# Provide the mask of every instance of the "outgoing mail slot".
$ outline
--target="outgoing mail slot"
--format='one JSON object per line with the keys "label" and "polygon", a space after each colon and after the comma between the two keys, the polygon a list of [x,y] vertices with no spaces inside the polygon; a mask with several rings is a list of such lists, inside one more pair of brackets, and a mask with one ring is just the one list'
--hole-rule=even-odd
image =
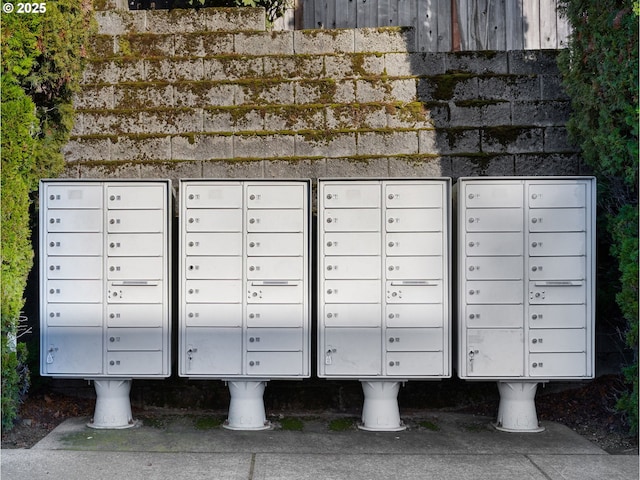
{"label": "outgoing mail slot", "polygon": [[162,256],[164,251],[164,235],[160,233],[156,234],[109,234],[107,237],[107,247],[109,255],[114,256]]}
{"label": "outgoing mail slot", "polygon": [[245,338],[245,344],[248,351],[302,351],[302,328],[247,328]]}
{"label": "outgoing mail slot", "polygon": [[522,304],[506,305],[487,305],[473,304],[466,306],[465,317],[465,322],[469,328],[523,328],[523,316],[524,308]]}
{"label": "outgoing mail slot", "polygon": [[529,375],[533,377],[549,378],[556,377],[583,377],[587,376],[587,354],[580,352],[573,353],[530,353],[529,358],[528,367]]}
{"label": "outgoing mail slot", "polygon": [[469,280],[521,280],[523,276],[523,263],[521,257],[466,257],[466,278]]}
{"label": "outgoing mail slot", "polygon": [[586,254],[586,237],[585,233],[531,233],[529,236],[529,255],[534,256],[577,256]]}
{"label": "outgoing mail slot", "polygon": [[107,325],[110,327],[161,327],[164,320],[164,308],[162,304],[147,304],[143,305],[135,304],[109,304],[107,307]]}
{"label": "outgoing mail slot", "polygon": [[395,256],[386,258],[386,272],[385,274],[387,279],[443,279],[443,274],[444,262],[442,256],[419,256],[407,257]]}
{"label": "outgoing mail slot", "polygon": [[249,281],[247,287],[247,302],[254,304],[268,303],[275,304],[282,303],[286,304],[297,303],[302,303],[303,299],[302,281],[276,280],[265,280],[263,281]]}
{"label": "outgoing mail slot", "polygon": [[441,184],[400,184],[388,182],[385,186],[385,203],[387,208],[441,208],[443,201],[443,191]]}
{"label": "outgoing mail slot", "polygon": [[586,334],[584,329],[538,329],[540,330],[531,331],[529,337],[529,352],[584,352],[586,349]]}
{"label": "outgoing mail slot", "polygon": [[46,283],[46,290],[47,302],[58,303],[97,303],[102,302],[103,296],[102,280],[48,280]]}
{"label": "outgoing mail slot", "polygon": [[190,303],[185,305],[185,318],[186,326],[191,327],[242,327],[242,303],[222,303],[200,304]]}
{"label": "outgoing mail slot", "polygon": [[442,231],[443,221],[443,212],[439,209],[387,209],[385,223],[387,232],[437,232]]}
{"label": "outgoing mail slot", "polygon": [[429,255],[443,255],[443,247],[442,232],[430,233],[387,233],[385,237],[385,244],[386,254],[390,256]]}
{"label": "outgoing mail slot", "polygon": [[380,302],[381,291],[380,293],[381,284],[379,280],[326,280],[324,283],[324,298],[326,303],[376,303]]}
{"label": "outgoing mail slot", "polygon": [[162,281],[148,281],[144,280],[140,281],[125,280],[123,281],[114,281],[108,282],[107,299],[108,303],[162,303],[164,298],[163,285]]}
{"label": "outgoing mail slot", "polygon": [[294,233],[269,233],[261,234],[255,233],[246,235],[247,256],[302,256],[304,249],[304,238],[302,234]]}
{"label": "outgoing mail slot", "polygon": [[443,328],[387,328],[385,334],[387,351],[443,351]]}
{"label": "outgoing mail slot", "polygon": [[103,265],[102,264],[102,257],[47,257],[47,278],[52,279],[98,279],[102,278]]}
{"label": "outgoing mail slot", "polygon": [[47,208],[89,209],[101,209],[103,204],[103,191],[102,186],[98,185],[67,184],[63,185],[57,185],[54,183],[46,186],[46,196]]}
{"label": "outgoing mail slot", "polygon": [[153,185],[133,184],[129,183],[128,185],[112,186],[107,186],[107,205],[109,209],[156,209],[165,203],[165,189],[164,185]]}
{"label": "outgoing mail slot", "polygon": [[531,184],[529,187],[529,206],[533,208],[551,208],[574,207],[584,207],[586,204],[586,185],[583,183],[574,183],[566,184],[556,183],[554,184]]}
{"label": "outgoing mail slot", "polygon": [[379,208],[381,203],[380,200],[380,187],[379,183],[365,184],[352,183],[354,184],[325,184],[322,194],[322,200],[326,208]]}
{"label": "outgoing mail slot", "polygon": [[163,210],[111,210],[107,212],[107,231],[118,233],[153,233],[162,232],[166,229],[165,221],[165,215]]}
{"label": "outgoing mail slot", "polygon": [[151,351],[157,351],[162,350],[163,342],[163,332],[161,328],[108,328],[107,331],[106,343],[108,351],[124,351],[128,350]]}
{"label": "outgoing mail slot", "polygon": [[289,209],[293,208],[300,209],[304,208],[304,191],[305,187],[302,185],[248,185],[246,190],[247,192],[247,207],[250,209],[259,209],[263,208],[268,209],[272,208],[277,209]]}
{"label": "outgoing mail slot", "polygon": [[264,376],[268,377],[291,376],[303,376],[303,359],[302,352],[298,351],[294,352],[260,352],[252,351],[247,353],[246,364],[247,376]]}
{"label": "outgoing mail slot", "polygon": [[112,375],[121,375],[125,376],[134,375],[138,377],[148,375],[152,375],[156,376],[164,373],[163,362],[163,351],[110,351],[107,355],[107,372]]}
{"label": "outgoing mail slot", "polygon": [[533,329],[540,328],[585,328],[587,321],[587,314],[586,305],[582,304],[576,305],[531,305],[529,308],[529,327]]}
{"label": "outgoing mail slot", "polygon": [[443,300],[442,281],[412,280],[386,281],[386,299],[387,303],[442,303]]}
{"label": "outgoing mail slot", "polygon": [[279,210],[252,210],[247,212],[247,232],[302,232],[304,229],[304,211],[301,209],[283,209]]}
{"label": "outgoing mail slot", "polygon": [[581,256],[575,257],[529,257],[529,278],[532,280],[551,280],[560,278],[565,279],[570,279],[581,280],[586,278],[586,266],[585,257]]}
{"label": "outgoing mail slot", "polygon": [[519,256],[523,255],[523,241],[521,233],[470,233],[466,235],[465,253],[469,256]]}
{"label": "outgoing mail slot", "polygon": [[182,360],[183,364],[181,371],[188,375],[204,375],[209,376],[213,374],[222,375],[238,375],[242,373],[242,328],[233,328],[187,327],[183,335]]}
{"label": "outgoing mail slot", "polygon": [[274,327],[302,327],[305,319],[302,304],[262,304],[264,305],[248,304],[246,310],[246,323],[247,327]]}
{"label": "outgoing mail slot", "polygon": [[185,278],[190,279],[242,279],[242,256],[191,256],[184,259]]}
{"label": "outgoing mail slot", "polygon": [[91,210],[87,209],[81,210],[77,209],[71,210],[64,210],[60,209],[54,210],[52,209],[47,212],[47,232],[101,232],[103,227],[103,217],[102,210]]}
{"label": "outgoing mail slot", "polygon": [[186,185],[185,190],[185,207],[190,208],[242,208],[242,185],[230,183],[228,184],[202,185]]}
{"label": "outgoing mail slot", "polygon": [[421,377],[436,376],[440,377],[444,375],[443,351],[433,352],[395,352],[387,352],[385,356],[385,372],[388,377]]}
{"label": "outgoing mail slot", "polygon": [[64,256],[97,256],[102,255],[103,245],[103,237],[101,233],[48,233],[46,240],[46,254],[53,256],[57,255]]}
{"label": "outgoing mail slot", "polygon": [[242,280],[187,280],[185,283],[185,297],[187,302],[192,303],[240,303],[242,300]]}
{"label": "outgoing mail slot", "polygon": [[337,233],[333,232],[324,234],[324,251],[325,255],[354,256],[360,255],[365,256],[380,255],[381,243],[381,235],[377,233],[364,232],[360,233]]}
{"label": "outgoing mail slot", "polygon": [[523,213],[522,209],[516,208],[502,208],[500,209],[467,209],[465,216],[465,227],[466,231],[471,232],[477,231],[482,232],[521,232],[523,229]]}
{"label": "outgoing mail slot", "polygon": [[571,232],[581,232],[586,230],[586,210],[582,208],[569,209],[565,208],[563,209],[540,209],[530,210],[529,215],[529,231],[534,232],[560,232],[564,231]]}
{"label": "outgoing mail slot", "polygon": [[164,262],[162,257],[109,257],[107,260],[107,278],[111,280],[118,280],[155,279],[162,279],[164,276]]}
{"label": "outgoing mail slot", "polygon": [[352,303],[350,304],[329,304],[325,306],[323,314],[323,321],[325,326],[330,327],[381,327],[381,317],[382,313],[380,304],[360,304]]}
{"label": "outgoing mail slot", "polygon": [[380,219],[381,215],[379,209],[366,209],[325,209],[323,213],[323,227],[325,231],[340,231],[357,232],[364,231],[375,232],[380,231]]}
{"label": "outgoing mail slot", "polygon": [[586,293],[585,282],[581,281],[538,281],[534,282],[529,282],[529,304],[583,304],[586,300]]}
{"label": "outgoing mail slot", "polygon": [[57,303],[55,304],[48,304],[46,308],[46,320],[48,326],[102,326],[103,307],[101,303],[85,304],[71,303],[73,304]]}
{"label": "outgoing mail slot", "polygon": [[327,279],[379,279],[381,275],[381,258],[378,256],[334,256],[325,258],[324,271],[324,277]]}
{"label": "outgoing mail slot", "polygon": [[466,302],[472,304],[522,304],[522,299],[523,285],[522,281],[465,281]]}
{"label": "outgoing mail slot", "polygon": [[185,211],[186,218],[184,220],[187,232],[242,232],[242,211],[237,209],[201,210],[190,210]]}
{"label": "outgoing mail slot", "polygon": [[509,183],[497,183],[493,184],[487,183],[480,184],[470,182],[466,184],[464,201],[467,208],[481,208],[486,207],[493,208],[497,207],[502,208],[521,208],[523,205],[523,187],[521,183],[507,184]]}
{"label": "outgoing mail slot", "polygon": [[445,322],[444,311],[444,306],[441,304],[387,304],[386,309],[385,322],[387,327],[443,327]]}
{"label": "outgoing mail slot", "polygon": [[234,232],[230,233],[186,233],[184,248],[187,255],[199,256],[201,255],[205,256],[214,254],[217,255],[242,255],[242,245],[243,237],[241,232]]}
{"label": "outgoing mail slot", "polygon": [[267,280],[271,279],[290,280],[301,280],[304,275],[304,257],[250,257],[247,261],[247,279],[252,280]]}

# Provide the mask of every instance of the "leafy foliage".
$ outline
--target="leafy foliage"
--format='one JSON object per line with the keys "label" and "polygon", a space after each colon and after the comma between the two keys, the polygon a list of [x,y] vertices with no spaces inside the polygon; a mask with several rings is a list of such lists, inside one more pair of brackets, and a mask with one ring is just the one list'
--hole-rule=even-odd
{"label": "leafy foliage", "polygon": [[635,353],[635,361],[625,372],[632,389],[619,401],[619,407],[627,412],[632,431],[636,433],[638,426],[638,162],[638,17],[640,13],[639,1],[627,0],[562,0],[562,7],[573,28],[568,51],[563,52],[559,62],[564,78],[564,85],[572,100],[573,113],[567,127],[575,142],[581,146],[584,159],[599,179],[599,207],[604,217],[604,228],[599,229],[599,234],[610,246],[610,253],[617,261],[619,283],[615,299],[627,324],[626,342]]}
{"label": "leafy foliage", "polygon": [[292,4],[292,0],[173,0],[172,4],[174,8],[205,7],[260,7],[265,9],[267,22],[271,24],[284,15],[285,10]]}
{"label": "leafy foliage", "polygon": [[28,388],[29,380],[26,368],[26,348],[20,343],[14,351],[11,339],[16,339],[20,312],[24,304],[26,280],[33,263],[33,253],[30,241],[29,210],[32,202],[31,194],[37,189],[39,178],[58,176],[64,165],[60,149],[67,142],[73,123],[72,95],[78,84],[83,65],[84,45],[91,30],[91,3],[86,0],[59,0],[47,2],[47,13],[27,15],[9,14],[2,15],[1,50],[2,54],[1,67],[1,158],[2,164],[1,187],[1,258],[2,289],[1,295],[2,403],[2,428],[10,428],[16,416],[20,400]]}

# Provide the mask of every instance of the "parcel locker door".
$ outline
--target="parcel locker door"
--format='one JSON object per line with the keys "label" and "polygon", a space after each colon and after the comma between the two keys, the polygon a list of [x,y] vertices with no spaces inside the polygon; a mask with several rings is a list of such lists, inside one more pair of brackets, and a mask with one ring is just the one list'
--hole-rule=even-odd
{"label": "parcel locker door", "polygon": [[107,212],[107,231],[114,233],[154,233],[163,232],[166,227],[165,211],[161,210],[111,210]]}
{"label": "parcel locker door", "polygon": [[385,182],[385,204],[387,208],[440,208],[443,204],[443,187],[441,183],[427,184],[395,183],[392,181]]}
{"label": "parcel locker door", "polygon": [[209,183],[205,184],[189,183],[184,184],[185,192],[184,196],[186,208],[223,208],[238,209],[242,208],[242,185],[238,183],[223,182],[221,183]]}
{"label": "parcel locker door", "polygon": [[184,341],[182,350],[183,374],[197,376],[221,375],[225,376],[238,375],[242,373],[242,328],[196,327],[187,327],[184,336]]}
{"label": "parcel locker door", "polygon": [[246,188],[247,203],[246,204],[249,209],[302,209],[305,205],[305,185],[265,184],[249,184]]}
{"label": "parcel locker door", "polygon": [[108,209],[156,209],[163,206],[166,202],[165,195],[165,185],[156,185],[130,184],[113,185],[107,185],[107,205]]}
{"label": "parcel locker door", "polygon": [[467,329],[466,351],[461,352],[462,358],[466,365],[467,377],[521,377],[524,373],[524,354],[523,333],[522,329]]}
{"label": "parcel locker door", "polygon": [[103,203],[103,190],[102,185],[74,183],[72,184],[62,184],[50,183],[45,186],[46,207],[50,209],[102,209]]}
{"label": "parcel locker door", "polygon": [[71,210],[55,209],[47,210],[46,219],[48,232],[101,232],[103,228],[103,214],[102,210],[96,209],[75,209]]}
{"label": "parcel locker door", "polygon": [[386,271],[385,275],[387,279],[392,280],[415,279],[442,279],[444,274],[444,259],[440,256],[394,256],[385,258]]}
{"label": "parcel locker door", "polygon": [[49,374],[92,375],[102,374],[103,336],[103,327],[86,327],[72,326],[70,327],[48,327],[42,347],[45,351],[41,357],[43,362],[43,371]]}
{"label": "parcel locker door", "polygon": [[247,211],[247,232],[303,232],[304,228],[304,210],[300,209],[259,210],[255,209]]}
{"label": "parcel locker door", "polygon": [[325,327],[381,327],[381,322],[382,308],[380,304],[358,304],[353,303],[349,304],[325,304],[322,319]]}
{"label": "parcel locker door", "polygon": [[435,232],[443,230],[443,212],[439,209],[387,209],[385,213],[385,223],[387,232]]}
{"label": "parcel locker door", "polygon": [[334,183],[328,184],[324,183],[320,183],[322,190],[321,200],[326,208],[379,208],[381,204],[380,194],[381,188],[379,183],[355,183],[344,183],[346,184]]}
{"label": "parcel locker door", "polygon": [[338,208],[334,209],[325,209],[323,213],[323,227],[326,232],[335,231],[344,231],[351,232],[368,231],[373,232],[380,231],[380,225],[381,213],[379,209],[341,209]]}
{"label": "parcel locker door", "polygon": [[103,262],[102,257],[83,257],[61,256],[53,257],[51,256],[46,258],[47,279],[101,279],[103,274]]}
{"label": "parcel locker door", "polygon": [[334,279],[379,279],[381,275],[381,260],[380,256],[329,256],[324,258],[324,277],[329,280]]}
{"label": "parcel locker door", "polygon": [[319,360],[322,364],[321,368],[326,375],[337,376],[372,376],[381,374],[382,351],[381,347],[382,341],[380,328],[326,328],[324,332],[324,351],[320,353]]}

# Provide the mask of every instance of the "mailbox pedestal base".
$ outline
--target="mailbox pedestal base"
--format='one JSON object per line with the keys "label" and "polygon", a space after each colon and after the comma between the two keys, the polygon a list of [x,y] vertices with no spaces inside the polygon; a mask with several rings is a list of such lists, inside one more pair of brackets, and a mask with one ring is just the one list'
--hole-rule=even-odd
{"label": "mailbox pedestal base", "polygon": [[534,433],[544,431],[544,427],[539,426],[535,405],[535,395],[538,383],[534,382],[503,382],[499,381],[498,386],[500,397],[500,401],[497,420],[495,425],[496,429],[507,432],[513,432]]}
{"label": "mailbox pedestal base", "polygon": [[131,380],[109,380],[95,379],[94,384],[96,392],[96,404],[93,418],[87,425],[92,428],[99,429],[124,429],[133,427],[135,423],[132,417],[130,398]]}
{"label": "mailbox pedestal base", "polygon": [[364,394],[364,401],[362,417],[362,423],[358,428],[369,431],[401,431],[406,429],[400,418],[397,397],[401,381],[373,381],[361,380]]}
{"label": "mailbox pedestal base", "polygon": [[246,381],[229,381],[228,385],[231,397],[228,418],[224,423],[223,427],[230,430],[265,430],[271,428],[270,424],[266,419],[263,396],[266,385],[266,381]]}

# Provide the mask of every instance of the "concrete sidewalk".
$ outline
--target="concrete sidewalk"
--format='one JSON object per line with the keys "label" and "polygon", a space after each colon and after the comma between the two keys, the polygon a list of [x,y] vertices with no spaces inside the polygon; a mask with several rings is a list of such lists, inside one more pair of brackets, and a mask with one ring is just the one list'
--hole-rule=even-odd
{"label": "concrete sidewalk", "polygon": [[410,428],[402,432],[365,432],[354,429],[338,432],[329,430],[329,417],[301,417],[304,427],[301,432],[276,429],[264,431],[230,431],[220,428],[198,429],[194,417],[172,415],[126,430],[96,430],[86,427],[87,418],[68,419],[32,449],[1,451],[2,480],[77,479],[175,480],[180,479],[352,479],[474,479],[511,480],[515,479],[638,480],[638,455],[610,455],[563,425],[545,421],[545,432],[532,434],[498,432],[492,427],[489,418],[462,414],[430,412],[421,418],[404,418]]}

